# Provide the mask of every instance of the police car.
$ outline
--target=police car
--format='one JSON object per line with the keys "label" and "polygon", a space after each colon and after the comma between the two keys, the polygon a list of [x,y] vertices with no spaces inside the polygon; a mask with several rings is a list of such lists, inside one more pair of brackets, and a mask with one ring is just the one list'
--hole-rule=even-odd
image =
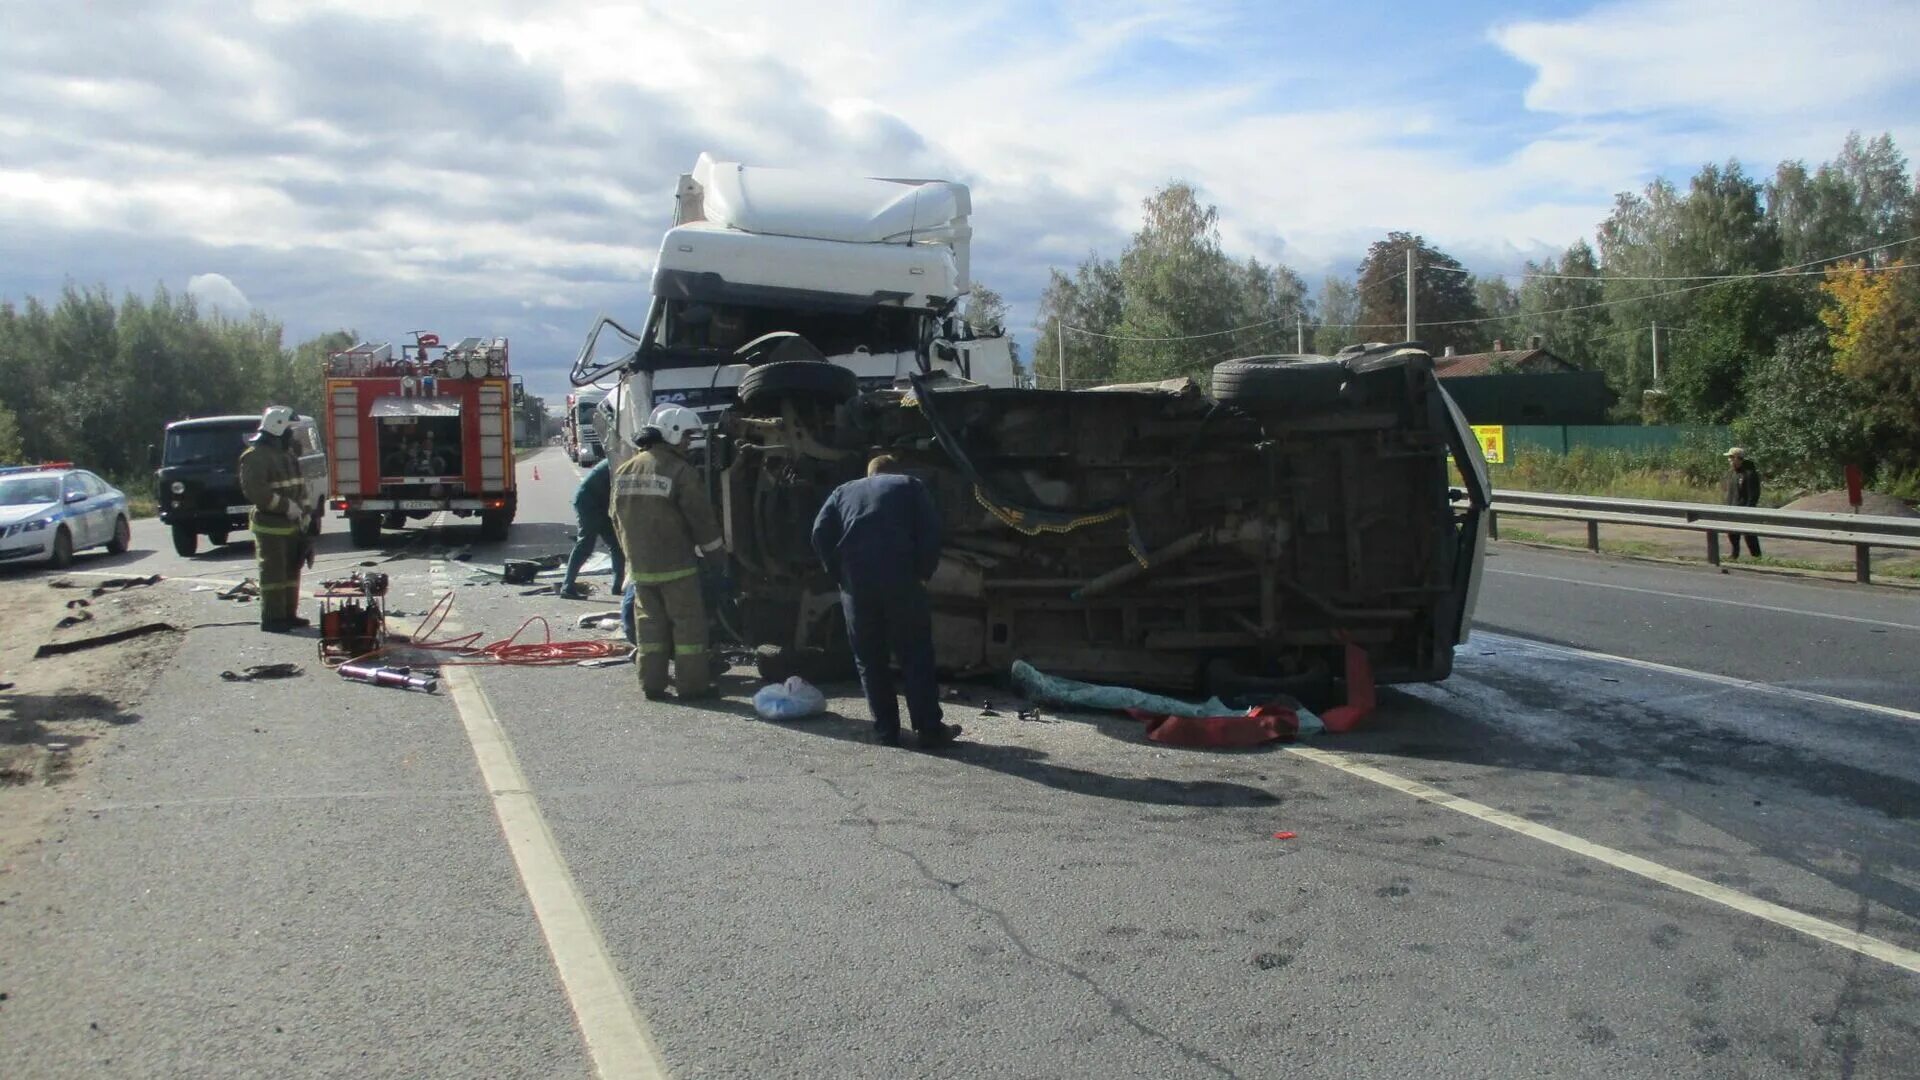
{"label": "police car", "polygon": [[131,540],[127,496],[92,473],[62,462],[44,465],[0,469],[0,564],[43,560],[57,569],[69,566],[76,551],[103,545],[111,554],[125,553]]}

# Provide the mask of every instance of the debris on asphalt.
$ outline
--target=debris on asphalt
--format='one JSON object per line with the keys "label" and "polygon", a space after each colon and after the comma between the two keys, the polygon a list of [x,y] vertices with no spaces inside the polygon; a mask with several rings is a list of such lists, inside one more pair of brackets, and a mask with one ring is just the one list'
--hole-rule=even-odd
{"label": "debris on asphalt", "polygon": [[502,582],[506,584],[529,584],[534,581],[540,568],[536,561],[524,559],[509,559],[503,563]]}
{"label": "debris on asphalt", "polygon": [[1273,834],[1274,838],[1280,840],[1290,840],[1296,838],[1296,833],[1289,831],[1280,831]]}
{"label": "debris on asphalt", "polygon": [[216,593],[217,599],[245,602],[257,599],[260,593],[259,586],[253,578],[249,577],[244,579],[226,591]]}
{"label": "debris on asphalt", "polygon": [[978,715],[985,717],[997,717],[1003,714],[990,706],[980,708]]}
{"label": "debris on asphalt", "polygon": [[76,652],[111,644],[154,633],[177,630],[174,625],[166,622],[156,622],[69,642],[43,644],[36,649],[34,655],[36,659]]}
{"label": "debris on asphalt", "polygon": [[[66,629],[93,620],[93,615],[91,611],[82,608],[77,610],[75,614],[69,615],[57,621],[55,625],[55,629]],[[74,606],[69,603],[69,607]]]}
{"label": "debris on asphalt", "polygon": [[150,587],[162,581],[163,577],[159,573],[144,577],[112,578],[103,580],[91,590],[91,596],[99,597],[109,592],[124,591],[128,589]]}
{"label": "debris on asphalt", "polygon": [[588,668],[600,668],[630,664],[633,660],[633,654],[630,653],[622,656],[598,658],[579,661],[577,666]]}
{"label": "debris on asphalt", "polygon": [[587,629],[605,628],[609,623],[617,627],[622,616],[616,610],[609,612],[598,612],[582,615],[576,621],[576,628]]}
{"label": "debris on asphalt", "polygon": [[1123,712],[1145,723],[1147,739],[1164,744],[1205,748],[1244,748],[1278,740],[1316,734],[1325,728],[1320,718],[1294,700],[1282,698],[1245,710],[1236,710],[1216,698],[1196,704],[1127,687],[1097,685],[1044,674],[1023,661],[1016,661],[1012,669],[1013,681],[1027,697],[1041,703]]}
{"label": "debris on asphalt", "polygon": [[251,665],[240,672],[228,670],[220,672],[220,679],[232,682],[245,682],[296,677],[303,675],[303,669],[298,665],[290,662]]}
{"label": "debris on asphalt", "polygon": [[1050,722],[1043,716],[1038,708],[1029,708],[1018,711],[1017,716],[1019,720],[1030,722]]}

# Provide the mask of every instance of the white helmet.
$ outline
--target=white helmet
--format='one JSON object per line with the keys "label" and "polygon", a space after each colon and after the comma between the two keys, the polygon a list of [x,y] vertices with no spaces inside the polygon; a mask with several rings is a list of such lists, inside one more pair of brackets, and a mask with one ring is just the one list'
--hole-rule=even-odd
{"label": "white helmet", "polygon": [[294,423],[295,413],[289,406],[275,405],[267,408],[262,414],[259,431],[268,435],[277,437],[283,435]]}
{"label": "white helmet", "polygon": [[656,406],[646,424],[659,431],[667,442],[674,445],[682,444],[687,434],[705,428],[703,423],[695,411],[683,405],[667,403]]}

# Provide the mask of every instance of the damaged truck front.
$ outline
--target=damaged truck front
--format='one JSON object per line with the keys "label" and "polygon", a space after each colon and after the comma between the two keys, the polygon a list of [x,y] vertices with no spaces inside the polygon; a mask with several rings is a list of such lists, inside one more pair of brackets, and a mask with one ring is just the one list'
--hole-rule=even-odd
{"label": "damaged truck front", "polygon": [[1445,679],[1471,619],[1484,545],[1486,471],[1469,430],[1433,375],[1431,358],[1417,347],[1387,346],[1336,357],[1272,357],[1230,361],[1215,368],[1211,395],[1188,381],[1078,391],[994,389],[938,377],[914,377],[912,388],[855,392],[826,378],[781,380],[790,392],[755,394],[722,417],[710,436],[710,468],[737,584],[735,630],[779,666],[807,656],[830,667],[846,652],[836,597],[807,543],[812,516],[835,485],[861,475],[870,454],[888,451],[931,487],[944,521],[944,551],[931,590],[937,661],[951,675],[1005,670],[1017,658],[1053,674],[1129,685],[1220,690],[1338,674],[1348,645],[1364,648],[1381,683]]}

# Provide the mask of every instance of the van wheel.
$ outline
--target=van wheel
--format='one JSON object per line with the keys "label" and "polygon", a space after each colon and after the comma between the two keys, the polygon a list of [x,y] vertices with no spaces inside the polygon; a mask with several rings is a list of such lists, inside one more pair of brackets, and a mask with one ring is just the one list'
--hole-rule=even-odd
{"label": "van wheel", "polygon": [[107,543],[106,550],[111,554],[117,555],[124,554],[129,550],[131,538],[129,521],[123,516],[117,516],[113,538]]}
{"label": "van wheel", "polygon": [[381,542],[382,526],[380,514],[356,513],[348,516],[350,538],[353,545],[362,548],[378,546]]}
{"label": "van wheel", "polygon": [[1219,403],[1247,408],[1259,413],[1309,413],[1337,406],[1341,400],[1341,389],[1348,377],[1348,368],[1339,360],[1315,356],[1254,357],[1224,361],[1213,368],[1211,383],[1212,395]]}
{"label": "van wheel", "polygon": [[189,526],[181,525],[174,525],[171,531],[174,549],[182,557],[191,557],[198,551],[199,534]]}
{"label": "van wheel", "polygon": [[64,569],[72,565],[74,552],[71,534],[66,526],[62,526],[57,529],[49,564],[54,569]]}
{"label": "van wheel", "polygon": [[858,391],[857,378],[852,370],[829,362],[791,360],[761,364],[750,369],[743,375],[737,393],[742,406],[750,413],[778,413],[781,401],[792,398],[819,401],[832,407],[855,397]]}

